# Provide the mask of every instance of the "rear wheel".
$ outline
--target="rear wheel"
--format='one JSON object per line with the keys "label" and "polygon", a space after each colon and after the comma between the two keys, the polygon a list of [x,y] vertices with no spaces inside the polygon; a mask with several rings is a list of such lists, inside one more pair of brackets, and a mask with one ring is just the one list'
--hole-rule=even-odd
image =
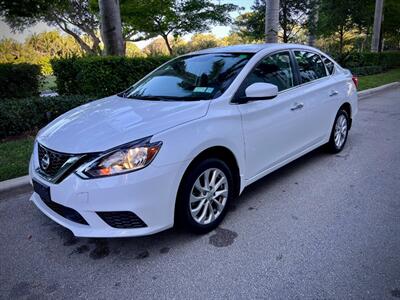
{"label": "rear wheel", "polygon": [[219,159],[214,158],[210,158],[200,162],[190,169],[183,179],[178,196],[176,211],[178,223],[193,232],[200,233],[206,233],[216,228],[225,216],[227,209],[233,195],[233,178],[230,170],[226,163]]}
{"label": "rear wheel", "polygon": [[349,118],[348,114],[345,110],[341,109],[337,114],[335,120],[328,145],[332,153],[337,153],[341,151],[342,151],[344,147],[347,140],[349,128]]}

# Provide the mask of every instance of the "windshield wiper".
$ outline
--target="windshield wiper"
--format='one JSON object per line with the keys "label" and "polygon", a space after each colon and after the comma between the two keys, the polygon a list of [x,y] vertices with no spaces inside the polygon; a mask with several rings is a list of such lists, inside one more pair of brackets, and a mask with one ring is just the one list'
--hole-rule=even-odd
{"label": "windshield wiper", "polygon": [[157,101],[166,100],[166,98],[165,97],[157,96],[144,96],[128,95],[130,96],[126,96],[126,98],[142,100],[153,100]]}
{"label": "windshield wiper", "polygon": [[116,95],[123,98],[128,98],[126,97],[126,93],[128,92],[124,91],[119,93]]}
{"label": "windshield wiper", "polygon": [[135,95],[124,95],[125,98],[142,100],[159,101],[190,101],[209,100],[203,97],[185,96],[182,97],[180,96],[175,97],[173,96],[159,96],[145,95],[147,96],[141,95],[143,96]]}
{"label": "windshield wiper", "polygon": [[128,95],[130,96],[125,96],[128,98],[142,100],[146,100],[163,101],[177,101],[185,99],[184,97],[180,97],[164,96],[151,96],[153,95],[144,96]]}

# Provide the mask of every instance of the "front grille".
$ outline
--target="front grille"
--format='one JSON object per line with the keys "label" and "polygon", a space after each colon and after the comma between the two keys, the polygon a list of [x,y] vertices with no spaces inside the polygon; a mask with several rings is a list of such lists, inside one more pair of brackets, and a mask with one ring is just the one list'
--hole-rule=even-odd
{"label": "front grille", "polygon": [[[64,164],[66,163],[69,158],[73,156],[74,155],[66,154],[62,153],[51,150],[39,144],[38,145],[38,155],[40,168],[42,172],[43,172],[47,175],[52,177],[56,175]],[[47,167],[43,164],[43,160],[46,154],[47,154],[49,159],[49,163]]]}
{"label": "front grille", "polygon": [[116,211],[114,212],[97,212],[100,218],[110,226],[116,228],[140,228],[147,227],[147,226],[137,215],[132,212],[128,211]]}
{"label": "front grille", "polygon": [[80,223],[78,224],[89,225],[86,221],[78,212],[71,208],[61,205],[51,200],[49,201],[43,201],[45,204],[47,206],[52,210],[63,217],[73,222]]}

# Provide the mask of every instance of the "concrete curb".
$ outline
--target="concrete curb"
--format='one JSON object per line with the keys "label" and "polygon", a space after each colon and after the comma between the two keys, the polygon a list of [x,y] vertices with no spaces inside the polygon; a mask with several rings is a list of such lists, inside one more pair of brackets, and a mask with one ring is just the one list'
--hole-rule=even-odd
{"label": "concrete curb", "polygon": [[[0,197],[3,197],[9,194],[22,193],[27,192],[33,190],[28,176],[20,177],[4,181],[0,181]],[[392,87],[400,86],[400,81],[392,83],[362,91],[358,92],[359,99],[363,99],[382,91]]]}
{"label": "concrete curb", "polygon": [[400,82],[395,82],[391,83],[374,88],[373,88],[358,92],[358,96],[360,100],[361,100],[377,93],[385,90],[391,88],[395,87],[400,86]]}
{"label": "concrete curb", "polygon": [[10,194],[18,194],[30,191],[32,190],[32,186],[31,186],[29,177],[28,175],[26,176],[20,177],[0,182],[0,197],[2,198]]}

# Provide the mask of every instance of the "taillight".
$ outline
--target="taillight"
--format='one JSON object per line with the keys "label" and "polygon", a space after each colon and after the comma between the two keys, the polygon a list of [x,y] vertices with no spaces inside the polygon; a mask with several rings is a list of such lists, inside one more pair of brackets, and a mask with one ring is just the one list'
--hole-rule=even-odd
{"label": "taillight", "polygon": [[353,81],[356,87],[357,88],[358,88],[359,82],[359,81],[358,77],[357,77],[353,75],[352,78]]}

